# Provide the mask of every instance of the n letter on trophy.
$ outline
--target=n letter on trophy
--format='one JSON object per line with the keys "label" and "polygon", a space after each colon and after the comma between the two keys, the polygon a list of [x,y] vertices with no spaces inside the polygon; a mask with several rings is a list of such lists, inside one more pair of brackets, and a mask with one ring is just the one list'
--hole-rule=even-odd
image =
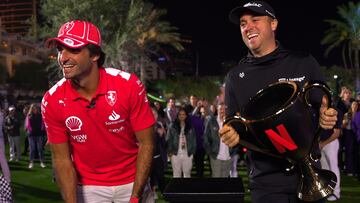
{"label": "n letter on trophy", "polygon": [[283,124],[281,124],[276,127],[279,134],[273,130],[271,129],[265,130],[265,132],[268,137],[280,154],[287,152],[285,150],[285,148],[291,151],[296,150],[298,147],[295,143],[291,138],[288,132]]}

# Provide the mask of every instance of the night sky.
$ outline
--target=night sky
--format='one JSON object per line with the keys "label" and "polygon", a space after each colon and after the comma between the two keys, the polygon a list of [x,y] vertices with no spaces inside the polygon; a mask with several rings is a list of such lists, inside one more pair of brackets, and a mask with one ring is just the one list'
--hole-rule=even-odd
{"label": "night sky", "polygon": [[[237,5],[241,5],[244,1],[234,0],[213,0],[209,1],[191,0],[153,0],[152,2],[158,7],[168,9],[167,19],[175,26],[179,28],[179,32],[185,35],[192,37],[195,49],[197,49],[199,54],[199,70],[200,75],[216,75],[221,73],[221,62],[229,60],[238,61],[248,52],[241,39],[240,31],[238,26],[229,22],[228,17],[229,11]],[[338,19],[337,8],[338,5],[346,4],[351,0],[299,0],[295,1],[275,0],[268,1],[274,9],[279,22],[277,34],[277,38],[285,48],[296,50],[309,52],[319,61],[320,65],[329,66],[333,64],[337,64],[341,65],[341,56],[339,51],[333,53],[327,58],[324,57],[325,46],[321,45],[320,42],[328,26],[323,19]]]}

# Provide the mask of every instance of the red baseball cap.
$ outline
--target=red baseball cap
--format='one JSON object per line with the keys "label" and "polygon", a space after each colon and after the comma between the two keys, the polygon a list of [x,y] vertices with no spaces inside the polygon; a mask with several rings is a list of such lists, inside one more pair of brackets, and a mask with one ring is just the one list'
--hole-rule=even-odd
{"label": "red baseball cap", "polygon": [[99,30],[96,26],[89,22],[77,20],[73,20],[66,23],[61,26],[58,33],[57,37],[51,38],[46,41],[46,45],[47,47],[51,47],[54,43],[55,41],[60,43],[65,46],[71,48],[80,48],[88,44],[93,44],[98,46],[101,47],[101,35]]}

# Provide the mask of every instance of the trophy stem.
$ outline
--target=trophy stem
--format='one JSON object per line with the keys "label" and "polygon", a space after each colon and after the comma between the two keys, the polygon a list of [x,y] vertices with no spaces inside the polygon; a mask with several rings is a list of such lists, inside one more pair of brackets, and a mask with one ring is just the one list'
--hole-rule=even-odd
{"label": "trophy stem", "polygon": [[326,197],[332,194],[337,181],[336,175],[332,171],[319,169],[312,165],[311,161],[309,160],[309,156],[306,156],[303,160],[299,161],[299,164],[301,172],[300,183],[298,189],[298,198],[305,201],[316,201]]}

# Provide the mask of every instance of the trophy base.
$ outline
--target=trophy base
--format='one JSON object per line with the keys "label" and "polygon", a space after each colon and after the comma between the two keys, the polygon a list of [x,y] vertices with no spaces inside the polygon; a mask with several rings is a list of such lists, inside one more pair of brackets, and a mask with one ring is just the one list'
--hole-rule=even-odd
{"label": "trophy base", "polygon": [[306,165],[305,171],[309,172],[305,174],[303,173],[301,176],[300,183],[298,191],[298,198],[304,201],[316,201],[324,198],[329,196],[329,195],[333,194],[334,189],[337,182],[337,178],[335,174],[331,171],[327,170],[319,169],[310,165]]}

